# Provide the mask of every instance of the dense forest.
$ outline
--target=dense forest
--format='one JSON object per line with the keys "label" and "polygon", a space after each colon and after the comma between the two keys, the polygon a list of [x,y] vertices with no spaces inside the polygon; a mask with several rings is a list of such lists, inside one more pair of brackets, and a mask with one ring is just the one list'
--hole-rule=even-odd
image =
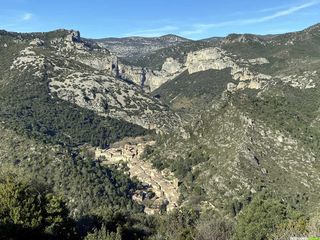
{"label": "dense forest", "polygon": [[88,240],[135,239],[150,239],[154,240],[167,239],[194,239],[201,240],[224,239],[287,239],[291,235],[317,234],[318,217],[310,218],[306,216],[298,209],[276,197],[263,191],[250,200],[249,198],[241,213],[237,217],[237,223],[231,217],[224,217],[213,211],[204,212],[183,208],[168,214],[148,216],[142,213],[135,213],[124,208],[113,208],[111,204],[101,206],[94,211],[80,218],[73,218],[63,197],[53,192],[51,188],[27,175],[22,175],[17,170],[7,169],[6,173],[2,172],[0,182],[0,229],[1,239],[84,239]]}

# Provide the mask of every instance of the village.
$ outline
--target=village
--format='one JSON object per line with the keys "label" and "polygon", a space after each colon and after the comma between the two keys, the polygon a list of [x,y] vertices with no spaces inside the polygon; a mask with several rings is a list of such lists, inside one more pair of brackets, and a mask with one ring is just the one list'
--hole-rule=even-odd
{"label": "village", "polygon": [[154,145],[156,141],[143,141],[138,143],[135,141],[124,141],[124,142],[115,144],[115,145],[108,149],[95,148],[95,157],[101,160],[103,164],[118,164],[125,163],[129,169],[129,174],[131,178],[136,177],[142,184],[143,188],[136,191],[132,198],[135,201],[145,206],[145,212],[148,214],[154,214],[159,212],[164,209],[171,211],[178,207],[179,194],[178,181],[171,172],[167,170],[159,171],[153,167],[151,163],[142,159],[142,157],[146,147]]}

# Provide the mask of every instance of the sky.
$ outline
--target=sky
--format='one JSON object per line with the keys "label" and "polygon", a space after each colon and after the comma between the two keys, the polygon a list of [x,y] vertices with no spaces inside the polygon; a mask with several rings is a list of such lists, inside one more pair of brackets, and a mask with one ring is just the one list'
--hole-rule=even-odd
{"label": "sky", "polygon": [[175,34],[192,39],[200,39],[218,36],[225,36],[232,33],[275,34],[300,30],[320,22],[320,0],[219,0],[101,0],[0,0],[0,29],[18,32],[40,32],[49,31],[61,28],[79,30],[82,37],[91,38],[138,36],[150,37],[168,34]]}

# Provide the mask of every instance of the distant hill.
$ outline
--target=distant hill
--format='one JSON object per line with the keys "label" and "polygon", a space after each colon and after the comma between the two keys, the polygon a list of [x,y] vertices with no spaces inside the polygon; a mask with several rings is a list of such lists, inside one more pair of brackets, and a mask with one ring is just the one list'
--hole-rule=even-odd
{"label": "distant hill", "polygon": [[183,42],[190,42],[191,40],[175,35],[171,34],[158,37],[136,37],[114,38],[92,39],[89,40],[96,42],[100,46],[106,48],[116,55],[120,57],[128,58],[133,57],[140,57],[151,53],[156,51],[156,50],[176,45]]}

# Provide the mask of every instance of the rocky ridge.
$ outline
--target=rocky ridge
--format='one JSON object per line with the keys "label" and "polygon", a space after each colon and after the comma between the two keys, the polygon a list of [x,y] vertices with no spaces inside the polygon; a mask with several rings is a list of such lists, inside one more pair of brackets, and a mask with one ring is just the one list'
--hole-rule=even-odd
{"label": "rocky ridge", "polygon": [[163,48],[176,45],[180,43],[192,41],[175,35],[167,35],[159,37],[137,37],[115,38],[106,38],[102,39],[90,40],[96,42],[100,46],[104,48],[108,49],[114,54],[119,57],[129,58],[132,57],[140,57],[151,53]]}
{"label": "rocky ridge", "polygon": [[[113,117],[137,124],[148,129],[155,129],[161,131],[166,131],[174,126],[179,125],[179,117],[173,113],[156,99],[150,97],[142,91],[140,86],[121,80],[114,75],[112,71],[112,65],[115,57],[109,54],[107,50],[103,49],[97,48],[85,42],[81,41],[79,32],[73,31],[69,31],[65,37],[51,39],[49,43],[38,38],[30,40],[27,46],[19,54],[14,60],[10,68],[21,72],[32,71],[34,75],[40,76],[44,77],[44,72],[49,79],[49,87],[52,95],[80,106],[94,111],[101,115]],[[49,55],[44,51],[50,51]],[[44,44],[50,45],[45,48]]]}
{"label": "rocky ridge", "polygon": [[253,88],[261,88],[265,81],[270,79],[271,76],[259,73],[255,73],[247,69],[251,66],[256,65],[268,64],[269,62],[266,58],[248,59],[242,59],[219,48],[215,47],[188,53],[186,61],[182,64],[179,60],[172,58],[167,58],[163,64],[161,70],[155,70],[138,67],[130,66],[120,63],[118,64],[119,76],[125,79],[129,79],[133,81],[137,84],[142,84],[145,90],[153,91],[160,87],[163,84],[175,78],[185,71],[187,70],[191,74],[197,72],[205,71],[210,69],[219,70],[230,68],[234,80],[241,81],[251,81],[247,84],[241,83],[238,88],[242,88],[246,87]]}

